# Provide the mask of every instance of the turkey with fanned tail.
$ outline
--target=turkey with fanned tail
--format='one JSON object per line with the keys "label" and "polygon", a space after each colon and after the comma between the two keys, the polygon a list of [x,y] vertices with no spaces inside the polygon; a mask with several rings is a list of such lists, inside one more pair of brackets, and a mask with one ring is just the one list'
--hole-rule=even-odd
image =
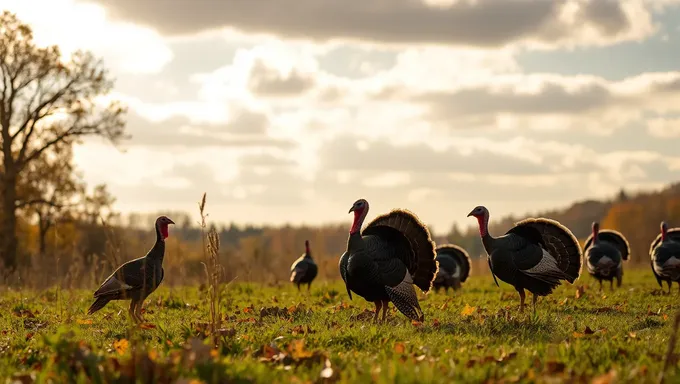
{"label": "turkey with fanned tail", "polygon": [[571,232],[557,221],[543,218],[529,218],[518,223],[504,235],[496,238],[492,237],[488,232],[489,212],[484,206],[478,206],[468,214],[478,220],[480,234],[483,245],[488,255],[488,263],[497,286],[496,277],[509,284],[514,286],[520,296],[520,310],[524,309],[525,289],[533,294],[533,309],[535,313],[537,296],[547,296],[564,280],[572,283],[579,277],[582,263],[580,246],[577,240]]}
{"label": "turkey with fanned tail", "polygon": [[292,264],[290,272],[290,281],[295,284],[300,291],[300,284],[307,284],[309,292],[312,282],[318,274],[318,268],[313,259],[308,240],[305,240],[305,253],[301,256]]}
{"label": "turkey with fanned tail", "polygon": [[452,244],[441,245],[436,248],[436,259],[439,265],[439,268],[432,286],[437,291],[443,287],[447,293],[449,288],[456,290],[461,288],[462,282],[465,282],[469,275],[471,269],[470,256],[462,247]]}
{"label": "turkey with fanned tail", "polygon": [[666,281],[668,285],[668,293],[671,293],[672,282],[678,282],[680,290],[680,228],[676,228],[668,229],[667,222],[662,222],[660,226],[661,232],[650,245],[650,258],[652,270],[659,285],[663,287],[662,282]]}
{"label": "turkey with fanned tail", "polygon": [[435,259],[435,246],[425,225],[413,214],[404,210],[396,210],[376,218],[361,231],[361,227],[369,209],[368,201],[361,199],[355,202],[349,212],[354,212],[354,219],[350,231],[346,251],[341,257],[339,263],[340,272],[351,300],[353,292],[376,305],[374,321],[377,321],[379,312],[382,307],[382,318],[384,322],[390,300],[399,311],[412,320],[423,321],[424,317],[413,285],[418,286],[424,293],[429,291],[437,271],[437,263]]}
{"label": "turkey with fanned tail", "polygon": [[628,241],[620,232],[609,229],[600,230],[598,222],[592,222],[592,234],[587,238],[584,244],[583,250],[585,262],[589,273],[599,281],[601,291],[603,280],[610,281],[610,289],[613,289],[613,280],[617,279],[617,286],[621,287],[623,272],[623,261],[628,260],[630,252],[630,247]]}

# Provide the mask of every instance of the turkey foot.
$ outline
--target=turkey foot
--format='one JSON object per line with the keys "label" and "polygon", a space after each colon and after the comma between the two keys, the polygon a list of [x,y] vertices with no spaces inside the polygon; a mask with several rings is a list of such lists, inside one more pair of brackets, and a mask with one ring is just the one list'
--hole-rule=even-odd
{"label": "turkey foot", "polygon": [[136,309],[138,302],[134,300],[131,300],[128,312],[130,316],[130,319],[136,323],[140,323],[141,321],[137,314]]}
{"label": "turkey foot", "polygon": [[376,306],[375,313],[373,320],[374,323],[378,323],[378,318],[380,310],[382,307],[383,302],[381,301],[378,301],[374,302],[375,306]]}

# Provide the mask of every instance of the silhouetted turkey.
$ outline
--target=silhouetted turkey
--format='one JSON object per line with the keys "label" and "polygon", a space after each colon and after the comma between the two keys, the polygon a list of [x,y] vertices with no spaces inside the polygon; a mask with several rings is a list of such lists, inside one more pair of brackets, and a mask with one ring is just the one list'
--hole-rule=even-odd
{"label": "silhouetted turkey", "polygon": [[551,293],[560,284],[560,280],[566,280],[572,283],[579,277],[581,268],[581,249],[577,240],[569,230],[556,221],[543,218],[530,218],[519,222],[503,236],[496,238],[492,237],[488,231],[489,212],[484,206],[478,206],[467,215],[475,217],[478,221],[482,242],[487,253],[490,269],[495,280],[497,276],[503,281],[514,286],[520,296],[520,310],[524,309],[525,294],[524,289],[529,290],[533,295],[533,309],[535,310],[537,296],[545,296]]}
{"label": "silhouetted turkey", "polygon": [[300,284],[307,284],[309,290],[312,282],[317,275],[318,271],[318,268],[313,259],[310,249],[308,239],[305,242],[305,253],[302,255],[292,264],[291,269],[290,281],[297,285],[298,290],[300,290]]}
{"label": "silhouetted turkey", "polygon": [[466,281],[471,269],[470,258],[468,254],[463,248],[453,244],[446,244],[436,247],[436,259],[438,262],[439,268],[433,283],[433,287],[437,291],[443,287],[447,292],[450,287],[456,290],[461,288],[461,283]]}
{"label": "silhouetted turkey", "polygon": [[377,321],[379,309],[383,309],[382,320],[385,320],[389,302],[393,302],[397,309],[410,319],[423,321],[424,317],[413,285],[418,286],[424,293],[430,290],[437,268],[434,246],[427,228],[414,214],[404,210],[394,210],[389,213],[376,218],[361,231],[361,227],[369,209],[368,201],[361,199],[355,202],[349,212],[354,212],[354,218],[347,244],[347,250],[341,257],[339,263],[340,272],[351,300],[353,292],[376,305],[374,320]]}
{"label": "silhouetted turkey", "polygon": [[668,229],[667,223],[661,222],[661,232],[650,245],[650,257],[652,270],[659,285],[663,288],[662,281],[666,281],[668,285],[668,292],[670,293],[673,282],[678,282],[680,289],[680,228],[676,228]]}
{"label": "silhouetted turkey", "polygon": [[88,310],[88,314],[92,314],[105,306],[110,300],[130,300],[129,314],[134,321],[142,322],[141,312],[143,301],[162,283],[164,272],[162,266],[165,250],[165,240],[168,236],[168,225],[175,223],[165,216],[160,216],[155,220],[156,241],[154,245],[148,252],[146,256],[126,262],[109,276],[94,293],[95,301]]}
{"label": "silhouetted turkey", "polygon": [[621,287],[623,271],[623,261],[628,260],[630,252],[630,247],[628,242],[624,236],[617,231],[608,229],[602,230],[599,229],[599,223],[593,221],[591,235],[587,238],[584,247],[584,256],[586,265],[589,273],[599,281],[600,289],[602,289],[602,280],[610,281],[610,288],[613,289],[613,280],[617,279],[617,286]]}

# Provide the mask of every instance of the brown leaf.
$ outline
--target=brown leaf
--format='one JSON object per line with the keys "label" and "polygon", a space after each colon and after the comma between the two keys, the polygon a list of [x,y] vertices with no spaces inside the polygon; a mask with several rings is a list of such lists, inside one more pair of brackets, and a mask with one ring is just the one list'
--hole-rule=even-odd
{"label": "brown leaf", "polygon": [[156,327],[156,325],[151,323],[141,323],[139,326],[140,329],[155,329]]}
{"label": "brown leaf", "polygon": [[587,326],[586,325],[584,332],[582,332],[586,335],[589,335],[595,333],[592,329]]}
{"label": "brown leaf", "polygon": [[398,342],[394,344],[394,352],[398,354],[403,354],[405,351],[405,346],[403,343],[399,342]]}
{"label": "brown leaf", "polygon": [[422,326],[423,324],[422,322],[414,320],[412,320],[411,324],[415,327],[417,328]]}
{"label": "brown leaf", "polygon": [[548,361],[545,366],[547,373],[552,374],[560,373],[564,371],[566,367],[564,363],[560,362],[552,361]]}
{"label": "brown leaf", "polygon": [[77,324],[85,325],[89,325],[93,324],[93,321],[91,319],[87,319],[81,320],[83,319],[78,319],[76,320]]}

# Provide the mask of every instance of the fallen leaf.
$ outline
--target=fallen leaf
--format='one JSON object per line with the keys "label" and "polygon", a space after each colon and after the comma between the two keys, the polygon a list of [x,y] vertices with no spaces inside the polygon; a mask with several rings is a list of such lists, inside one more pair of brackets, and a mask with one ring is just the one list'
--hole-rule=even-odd
{"label": "fallen leaf", "polygon": [[151,323],[141,323],[139,326],[140,329],[155,329],[156,327],[156,325]]}
{"label": "fallen leaf", "polygon": [[113,346],[116,351],[119,355],[124,355],[127,350],[129,346],[129,343],[127,339],[121,339],[113,342]]}
{"label": "fallen leaf", "polygon": [[403,343],[399,342],[398,342],[394,344],[394,352],[399,354],[403,354],[405,351],[405,346]]}
{"label": "fallen leaf", "polygon": [[78,319],[76,320],[77,324],[85,325],[89,325],[94,323],[93,322],[91,319],[87,319],[81,320],[83,319]]}
{"label": "fallen leaf", "polygon": [[550,361],[546,363],[546,369],[547,373],[552,374],[560,373],[564,371],[566,367],[564,363],[560,362]]}
{"label": "fallen leaf", "polygon": [[587,326],[586,325],[584,332],[582,332],[586,335],[589,335],[595,333],[592,329]]}
{"label": "fallen leaf", "polygon": [[583,286],[578,286],[576,290],[575,297],[576,299],[580,299],[584,295],[585,291],[585,287]]}
{"label": "fallen leaf", "polygon": [[467,303],[461,312],[462,317],[463,316],[469,316],[473,314],[475,312],[476,308],[477,307],[473,307],[469,306]]}

